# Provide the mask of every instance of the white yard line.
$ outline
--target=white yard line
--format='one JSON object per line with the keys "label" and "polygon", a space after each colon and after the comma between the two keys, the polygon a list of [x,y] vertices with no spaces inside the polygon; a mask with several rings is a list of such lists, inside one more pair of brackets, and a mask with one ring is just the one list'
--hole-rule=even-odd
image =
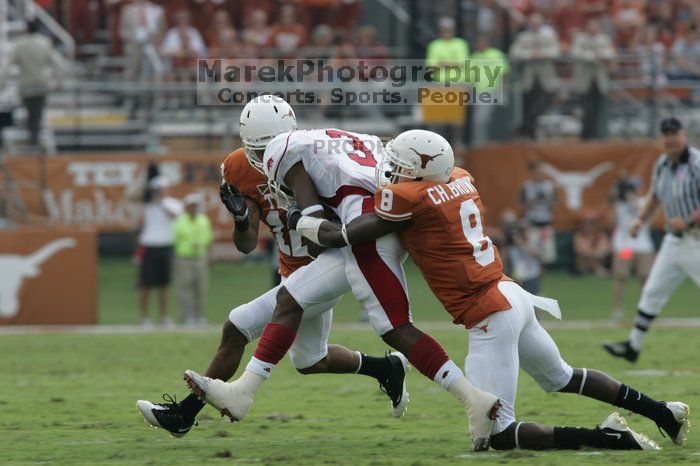
{"label": "white yard line", "polygon": [[[222,328],[218,325],[211,325],[200,327],[172,327],[166,328],[154,326],[150,327],[143,327],[139,325],[100,325],[88,326],[53,325],[51,326],[0,326],[0,335],[45,334],[128,334],[151,333],[189,333],[196,334],[217,332]],[[556,330],[598,329],[615,328],[627,329],[631,327],[632,323],[615,323],[605,320],[580,320],[558,321],[546,320],[542,322],[544,328]],[[678,328],[688,327],[693,328],[700,328],[700,318],[660,318],[654,321],[654,327]],[[419,321],[415,323],[419,328],[429,330],[457,330],[461,328],[447,321]],[[342,322],[333,324],[333,329],[340,331],[373,331],[368,323],[360,322]]]}

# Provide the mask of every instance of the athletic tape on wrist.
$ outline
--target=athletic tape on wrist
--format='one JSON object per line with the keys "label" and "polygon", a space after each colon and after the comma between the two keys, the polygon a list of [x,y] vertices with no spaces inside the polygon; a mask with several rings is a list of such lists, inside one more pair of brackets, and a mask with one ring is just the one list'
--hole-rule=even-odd
{"label": "athletic tape on wrist", "polygon": [[321,204],[317,204],[308,207],[302,210],[301,211],[302,216],[307,216],[320,211],[323,211],[323,206],[319,205]]}
{"label": "athletic tape on wrist", "polygon": [[322,223],[328,220],[314,217],[302,216],[299,220],[297,224],[296,230],[299,234],[317,244],[320,244],[318,236],[320,227]]}

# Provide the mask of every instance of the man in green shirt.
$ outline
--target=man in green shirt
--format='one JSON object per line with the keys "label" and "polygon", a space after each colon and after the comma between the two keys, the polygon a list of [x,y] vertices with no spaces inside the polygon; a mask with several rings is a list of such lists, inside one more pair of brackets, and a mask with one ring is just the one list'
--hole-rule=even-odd
{"label": "man in green shirt", "polygon": [[458,73],[461,73],[461,82],[465,83],[465,63],[469,56],[469,47],[467,41],[461,38],[455,36],[455,20],[449,17],[444,17],[439,20],[438,26],[440,37],[430,42],[427,49],[426,65],[444,68],[448,66],[455,67],[459,69],[438,70],[433,77],[436,82],[442,82],[455,83],[455,80],[459,78]]}
{"label": "man in green shirt", "polygon": [[185,325],[196,325],[205,323],[202,313],[208,275],[208,252],[213,240],[213,232],[210,220],[205,214],[201,213],[202,198],[199,194],[193,193],[185,197],[184,201],[186,209],[174,222],[174,247],[176,259],[176,273],[178,288],[178,300]]}

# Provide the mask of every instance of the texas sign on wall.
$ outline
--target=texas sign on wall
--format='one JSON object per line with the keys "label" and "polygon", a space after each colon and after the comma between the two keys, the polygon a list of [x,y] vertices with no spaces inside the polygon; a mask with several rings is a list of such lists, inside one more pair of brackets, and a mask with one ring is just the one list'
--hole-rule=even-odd
{"label": "texas sign on wall", "polygon": [[49,229],[41,228],[24,228],[0,230],[0,325],[14,324],[19,325],[96,324],[97,316],[97,253],[96,234],[94,230],[89,230],[53,227]]}

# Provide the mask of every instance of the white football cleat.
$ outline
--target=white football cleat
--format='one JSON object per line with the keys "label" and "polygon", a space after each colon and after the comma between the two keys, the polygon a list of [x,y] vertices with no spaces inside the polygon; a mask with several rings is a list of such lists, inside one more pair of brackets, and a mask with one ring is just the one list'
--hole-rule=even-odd
{"label": "white football cleat", "polygon": [[484,451],[488,450],[494,421],[501,406],[500,400],[492,394],[482,390],[477,389],[473,395],[467,407],[469,429],[472,439],[472,451]]}
{"label": "white football cleat", "polygon": [[659,426],[670,435],[673,442],[678,445],[683,445],[686,443],[690,426],[689,418],[690,408],[687,404],[680,402],[665,402],[666,407],[671,411],[676,422],[676,425],[672,426]]}
{"label": "white football cleat", "polygon": [[192,392],[201,399],[215,408],[220,412],[222,416],[228,416],[232,422],[244,420],[253,404],[253,393],[249,390],[243,388],[238,380],[228,383],[221,380],[210,378],[199,374],[191,370],[186,370],[183,377]]}
{"label": "white football cleat", "polygon": [[612,412],[603,422],[598,428],[605,435],[611,437],[615,442],[619,442],[619,447],[615,445],[615,449],[659,450],[661,449],[656,442],[652,440],[645,435],[634,431],[629,427],[625,419],[618,412]]}

